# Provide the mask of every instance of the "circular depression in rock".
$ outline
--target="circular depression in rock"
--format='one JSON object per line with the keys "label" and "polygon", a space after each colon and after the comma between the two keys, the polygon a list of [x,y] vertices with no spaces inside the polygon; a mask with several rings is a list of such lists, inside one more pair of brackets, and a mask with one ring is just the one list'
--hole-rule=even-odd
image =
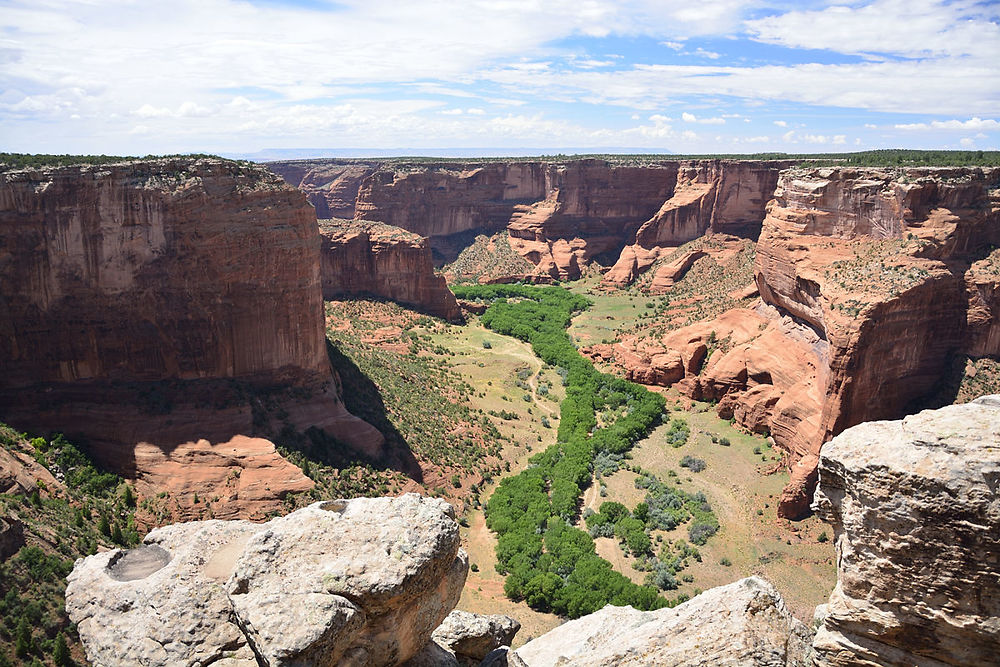
{"label": "circular depression in rock", "polygon": [[342,499],[335,500],[327,501],[320,504],[319,509],[335,513],[341,513],[347,508],[347,501]]}
{"label": "circular depression in rock", "polygon": [[110,560],[106,569],[112,578],[119,581],[131,581],[145,578],[157,571],[169,563],[171,559],[170,553],[158,545],[143,545],[136,548],[121,552]]}

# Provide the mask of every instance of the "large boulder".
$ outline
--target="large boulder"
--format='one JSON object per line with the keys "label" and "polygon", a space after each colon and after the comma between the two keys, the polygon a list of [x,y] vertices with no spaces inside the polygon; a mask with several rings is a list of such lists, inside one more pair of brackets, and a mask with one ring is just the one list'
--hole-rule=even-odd
{"label": "large boulder", "polygon": [[567,623],[524,645],[515,653],[530,667],[542,667],[571,664],[575,667],[614,665],[623,666],[656,665],[662,667],[673,665],[748,665],[781,667],[807,665],[811,633],[802,623],[791,616],[779,594],[768,582],[756,577],[750,577],[728,585],[711,589],[674,608],[645,612],[628,607],[607,606],[599,611]]}
{"label": "large boulder", "polygon": [[834,526],[839,577],[814,642],[818,665],[951,665],[996,664],[1000,651],[1000,399],[999,395],[981,398],[971,403],[925,411],[898,421],[869,422],[850,428],[823,446],[819,466],[819,488],[812,508]]}
{"label": "large boulder", "polygon": [[432,632],[457,603],[467,572],[467,556],[459,548],[459,535],[453,509],[443,501],[408,494],[398,498],[358,499],[317,503],[267,523],[208,521],[173,525],[150,532],[139,549],[110,551],[77,561],[67,588],[67,612],[78,627],[89,661],[103,666],[132,665],[208,665],[226,658],[230,665],[395,665],[405,662],[429,642]]}
{"label": "large boulder", "polygon": [[482,615],[456,609],[450,613],[432,635],[435,642],[458,655],[481,660],[490,652],[500,647],[510,645],[521,624],[514,619],[504,615]]}

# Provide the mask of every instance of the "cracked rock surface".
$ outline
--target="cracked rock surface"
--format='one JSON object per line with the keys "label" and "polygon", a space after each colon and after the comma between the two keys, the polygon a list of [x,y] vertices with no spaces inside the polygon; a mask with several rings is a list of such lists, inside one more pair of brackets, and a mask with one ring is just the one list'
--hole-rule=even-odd
{"label": "cracked rock surface", "polygon": [[868,422],[847,430],[822,447],[819,470],[819,488],[812,508],[834,527],[839,581],[827,604],[816,615],[824,618],[815,639],[816,665],[995,665],[1000,648],[1000,394],[964,404],[924,411],[897,421]]}
{"label": "cracked rock surface", "polygon": [[622,666],[694,666],[745,665],[784,667],[811,665],[808,654],[811,632],[790,614],[778,592],[764,579],[750,577],[730,584],[711,589],[676,607],[647,612],[628,607],[607,606],[597,612],[566,623],[518,648],[515,655],[530,667],[571,665],[575,667]]}
{"label": "cracked rock surface", "polygon": [[206,521],[172,525],[152,531],[138,550],[114,550],[79,560],[69,578],[66,609],[78,627],[89,661],[103,666],[134,665],[346,665],[396,665],[417,653],[457,602],[467,574],[468,558],[459,548],[459,535],[452,508],[443,501],[408,494],[401,497],[320,502],[264,524],[235,521]]}

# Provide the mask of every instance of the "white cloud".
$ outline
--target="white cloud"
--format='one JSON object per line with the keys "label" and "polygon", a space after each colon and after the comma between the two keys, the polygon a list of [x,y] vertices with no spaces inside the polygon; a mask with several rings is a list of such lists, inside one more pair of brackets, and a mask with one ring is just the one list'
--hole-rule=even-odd
{"label": "white cloud", "polygon": [[787,126],[787,122],[783,120],[775,120],[777,121],[773,121],[773,124],[779,127],[785,127]]}
{"label": "white cloud", "polygon": [[877,0],[854,6],[839,4],[820,10],[793,11],[746,22],[748,29],[761,41],[796,48],[825,49],[840,53],[861,54],[895,54],[910,57],[933,55],[948,56],[972,55],[996,61],[1000,60],[1000,26],[996,22],[996,7],[988,3],[950,2],[943,0]]}
{"label": "white cloud", "polygon": [[975,144],[975,140],[969,137],[965,137],[960,139],[960,145],[967,148],[972,148]]}
{"label": "white cloud", "polygon": [[450,109],[443,110],[439,112],[443,115],[459,115],[463,114],[463,110],[460,108],[454,108]]}
{"label": "white cloud", "polygon": [[483,108],[472,107],[465,110],[467,114],[474,115],[483,115],[487,113]]}
{"label": "white cloud", "polygon": [[864,126],[865,128],[870,129],[877,129],[877,125],[872,124],[868,123],[865,123]]}
{"label": "white cloud", "polygon": [[1000,121],[993,119],[982,119],[978,117],[974,117],[965,121],[955,119],[944,121],[933,121],[929,123],[895,124],[895,128],[905,130],[927,130],[931,129],[944,130],[975,131],[973,130],[992,130],[1000,128]]}
{"label": "white cloud", "polygon": [[693,114],[686,112],[682,113],[682,121],[690,123],[695,123],[713,125],[718,125],[725,124],[725,119],[721,117],[703,118],[699,118]]}

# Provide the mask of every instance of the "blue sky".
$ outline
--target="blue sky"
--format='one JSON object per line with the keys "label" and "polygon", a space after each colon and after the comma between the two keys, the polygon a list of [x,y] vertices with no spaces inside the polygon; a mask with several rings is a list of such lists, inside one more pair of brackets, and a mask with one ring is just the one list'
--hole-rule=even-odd
{"label": "blue sky", "polygon": [[251,152],[265,148],[491,148],[504,149],[621,148],[683,152],[827,152],[891,147],[1000,149],[1000,2],[921,0],[870,0],[834,2],[619,0],[205,0],[150,2],[145,0],[0,0],[0,151],[135,154],[187,152]]}

